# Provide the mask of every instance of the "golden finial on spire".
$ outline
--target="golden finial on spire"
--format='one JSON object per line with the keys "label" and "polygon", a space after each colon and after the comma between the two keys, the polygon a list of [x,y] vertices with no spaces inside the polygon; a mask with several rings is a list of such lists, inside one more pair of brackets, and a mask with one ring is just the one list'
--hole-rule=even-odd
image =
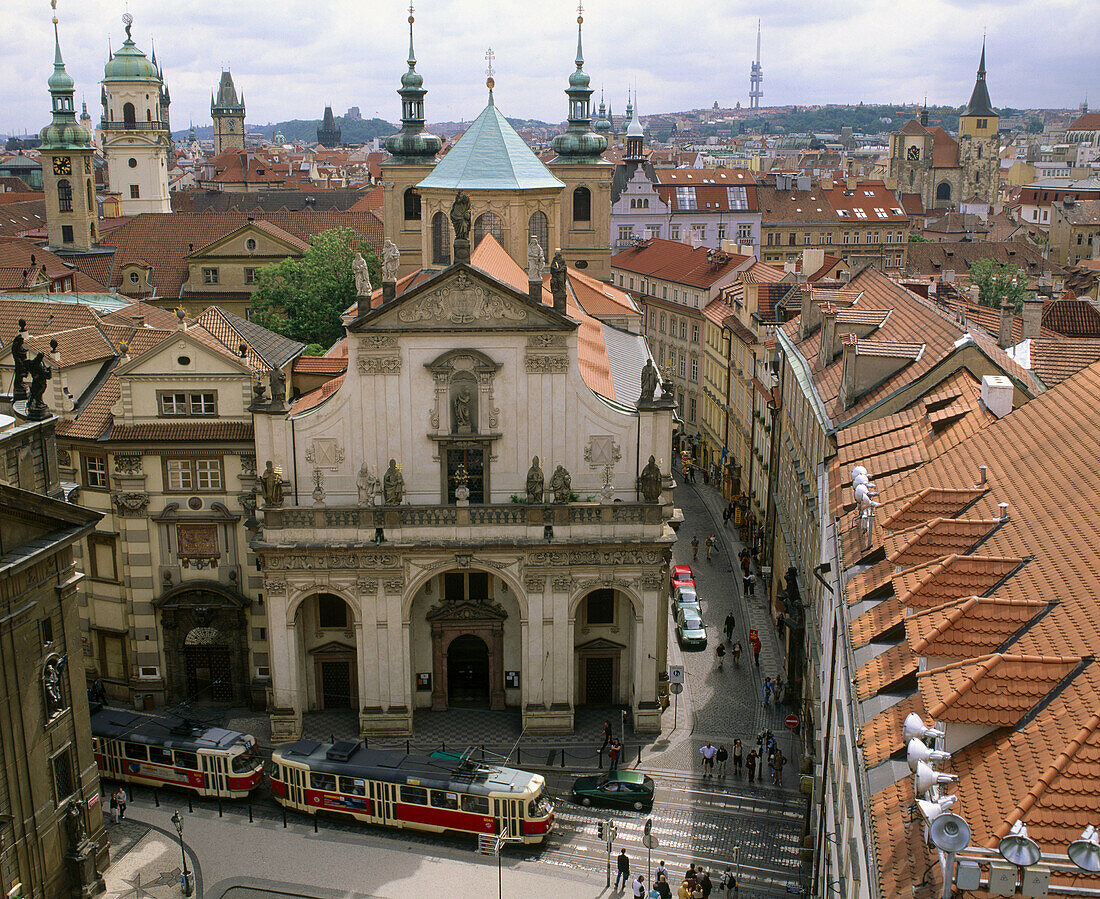
{"label": "golden finial on spire", "polygon": [[409,24],[413,24],[414,20],[414,7],[411,1],[408,9],[409,15],[408,20]]}
{"label": "golden finial on spire", "polygon": [[577,13],[577,20],[578,24],[583,24],[583,2],[578,2]]}
{"label": "golden finial on spire", "polygon": [[493,89],[495,85],[493,66],[493,61],[495,58],[495,54],[491,47],[486,51],[485,58],[487,61],[486,76],[487,74],[486,85],[490,91]]}
{"label": "golden finial on spire", "polygon": [[51,9],[54,10],[54,14],[52,18],[52,24],[57,25],[58,23],[58,19],[56,13],[57,4],[57,0],[50,0]]}

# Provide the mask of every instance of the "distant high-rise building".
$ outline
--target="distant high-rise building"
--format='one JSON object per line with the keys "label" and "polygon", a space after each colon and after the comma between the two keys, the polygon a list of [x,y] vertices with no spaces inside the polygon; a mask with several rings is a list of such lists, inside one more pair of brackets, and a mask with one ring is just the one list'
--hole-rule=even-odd
{"label": "distant high-rise building", "polygon": [[341,141],[341,131],[336,125],[331,106],[326,106],[324,112],[323,120],[321,125],[317,130],[317,141],[324,146],[328,148],[333,148],[339,145]]}
{"label": "distant high-rise building", "polygon": [[760,59],[761,31],[761,24],[758,18],[758,28],[756,54],[755,59],[751,66],[750,73],[750,90],[749,94],[750,102],[750,108],[755,109],[760,108],[760,101],[763,96],[763,90],[762,86],[763,78],[763,72]]}
{"label": "distant high-rise building", "polygon": [[215,154],[219,154],[228,149],[244,150],[245,146],[245,107],[242,93],[239,100],[230,71],[222,71],[217,96],[211,98],[211,114],[214,124],[214,146]]}

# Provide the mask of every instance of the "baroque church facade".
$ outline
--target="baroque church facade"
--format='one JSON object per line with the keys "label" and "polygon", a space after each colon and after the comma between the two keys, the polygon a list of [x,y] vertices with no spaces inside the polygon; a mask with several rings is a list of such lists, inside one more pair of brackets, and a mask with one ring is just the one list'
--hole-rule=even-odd
{"label": "baroque church facade", "polygon": [[991,104],[986,83],[985,49],[983,45],[976,81],[970,100],[960,115],[957,139],[938,126],[929,127],[927,109],[890,136],[889,174],[899,192],[920,193],[925,210],[957,208],[960,203],[974,199],[992,206],[997,202],[999,191],[999,167],[998,114]]}
{"label": "baroque church facade", "polygon": [[[349,367],[342,381],[301,397],[288,411],[280,405],[255,411],[256,445],[264,495],[262,532],[252,545],[264,577],[273,693],[272,739],[296,738],[307,711],[349,704],[358,711],[361,735],[411,733],[415,713],[469,704],[519,710],[527,732],[570,733],[578,705],[621,705],[630,709],[636,731],[659,732],[668,637],[667,578],[675,518],[669,472],[674,401],[662,391],[643,337],[609,327],[586,312],[579,299],[594,280],[563,263],[561,208],[574,215],[578,187],[597,193],[605,168],[597,155],[606,142],[585,128],[587,85],[579,50],[572,83],[570,129],[554,145],[571,160],[552,172],[521,142],[490,98],[485,110],[437,166],[439,140],[423,131],[423,81],[415,71],[410,29],[410,67],[402,81],[403,131],[390,140],[394,159],[386,164],[389,239],[402,241],[400,265],[390,246],[382,284],[345,315]],[[554,263],[547,283],[539,255],[548,234]],[[404,216],[413,187],[420,218]],[[548,220],[529,233],[529,219],[538,211]],[[530,235],[541,244],[526,267]]]}

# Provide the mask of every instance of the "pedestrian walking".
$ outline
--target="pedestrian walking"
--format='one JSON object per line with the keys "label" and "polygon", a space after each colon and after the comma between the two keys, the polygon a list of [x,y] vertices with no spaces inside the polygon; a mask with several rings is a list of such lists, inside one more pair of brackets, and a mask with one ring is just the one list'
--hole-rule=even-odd
{"label": "pedestrian walking", "polygon": [[119,822],[117,797],[113,792],[110,796],[110,812],[112,821],[115,825]]}
{"label": "pedestrian walking", "polygon": [[692,553],[692,560],[694,563],[697,559],[697,556],[699,544],[698,536],[694,534],[691,541]]}
{"label": "pedestrian walking", "polygon": [[742,647],[740,641],[734,643],[732,650],[732,654],[735,667],[739,667],[739,662],[742,652]]}
{"label": "pedestrian walking", "polygon": [[723,670],[723,663],[726,652],[725,644],[720,641],[716,648],[717,668],[718,672]]}
{"label": "pedestrian walking", "polygon": [[703,899],[708,899],[713,889],[713,884],[707,872],[704,870],[700,872],[699,882],[699,886],[702,891]]}
{"label": "pedestrian walking", "polygon": [[770,677],[765,678],[762,688],[763,706],[767,707],[769,705],[769,701],[771,697],[772,687],[772,683]]}
{"label": "pedestrian walking", "polygon": [[614,888],[618,891],[621,882],[622,889],[625,889],[629,876],[629,860],[625,852],[625,848],[621,848],[619,856],[617,858],[617,875]]}
{"label": "pedestrian walking", "polygon": [[664,860],[660,860],[653,873],[653,874],[658,883],[660,878],[667,875],[668,871]]}
{"label": "pedestrian walking", "polygon": [[747,595],[755,597],[755,590],[756,576],[751,570],[745,575],[745,582],[747,586]]}
{"label": "pedestrian walking", "polygon": [[739,559],[743,575],[747,575],[750,571],[749,551],[743,548],[739,555]]}
{"label": "pedestrian walking", "polygon": [[726,766],[729,754],[724,744],[719,746],[716,756],[717,766],[717,776],[720,778],[724,778],[726,773]]}
{"label": "pedestrian walking", "polygon": [[717,751],[715,747],[708,741],[700,750],[702,758],[703,772],[703,777],[707,777],[713,773],[714,759]]}
{"label": "pedestrian walking", "polygon": [[716,544],[716,537],[712,534],[705,540],[706,554],[706,558],[708,562],[712,562],[712,552],[715,548]]}
{"label": "pedestrian walking", "polygon": [[746,765],[748,776],[748,782],[753,783],[756,779],[755,777],[757,761],[759,757],[757,751],[753,748],[749,753],[746,759]]}
{"label": "pedestrian walking", "polygon": [[667,874],[663,874],[659,876],[656,889],[660,899],[671,899],[672,894],[670,886],[667,881]]}
{"label": "pedestrian walking", "polygon": [[786,760],[781,750],[777,749],[773,763],[774,778],[773,783],[777,786],[782,785],[782,773]]}
{"label": "pedestrian walking", "polygon": [[735,739],[733,750],[733,774],[738,777],[742,776],[743,756],[743,747],[740,739]]}
{"label": "pedestrian walking", "polygon": [[743,596],[747,599],[749,595],[749,574],[743,574],[742,580]]}
{"label": "pedestrian walking", "polygon": [[690,863],[688,868],[685,874],[685,880],[695,881],[697,874],[696,867],[694,863]]}
{"label": "pedestrian walking", "polygon": [[773,693],[775,704],[777,707],[785,700],[785,685],[780,673],[777,675],[773,683]]}
{"label": "pedestrian walking", "polygon": [[753,642],[752,648],[754,655],[755,668],[759,669],[760,665],[759,661],[761,649],[761,644],[759,640]]}
{"label": "pedestrian walking", "polygon": [[612,728],[610,720],[605,720],[603,727],[603,741],[599,751],[600,755],[604,750],[612,741]]}
{"label": "pedestrian walking", "polygon": [[638,874],[632,883],[632,891],[635,899],[645,899],[644,875]]}
{"label": "pedestrian walking", "polygon": [[730,611],[725,618],[724,625],[724,630],[726,638],[726,642],[732,642],[733,633],[736,625],[734,613]]}
{"label": "pedestrian walking", "polygon": [[608,752],[609,764],[609,770],[613,772],[617,770],[619,764],[621,752],[621,746],[620,742],[616,737],[612,742]]}
{"label": "pedestrian walking", "polygon": [[731,868],[727,867],[724,873],[720,884],[725,890],[727,899],[732,899],[739,894],[735,876]]}
{"label": "pedestrian walking", "polygon": [[120,786],[114,795],[114,799],[117,803],[118,811],[118,821],[124,820],[127,803],[127,795],[123,788]]}
{"label": "pedestrian walking", "polygon": [[104,684],[102,678],[98,677],[94,680],[91,690],[93,702],[106,703],[107,698]]}

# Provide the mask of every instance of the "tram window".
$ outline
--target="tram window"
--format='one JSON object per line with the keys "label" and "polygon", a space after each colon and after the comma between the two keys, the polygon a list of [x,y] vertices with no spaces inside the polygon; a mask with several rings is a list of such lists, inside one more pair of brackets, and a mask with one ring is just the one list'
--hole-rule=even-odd
{"label": "tram window", "polygon": [[158,764],[173,765],[173,760],[172,751],[163,747],[151,746],[149,749],[149,760]]}
{"label": "tram window", "polygon": [[347,795],[366,796],[365,782],[363,780],[342,776],[339,778],[340,792]]}
{"label": "tram window", "polygon": [[336,777],[332,775],[316,773],[310,773],[310,785],[312,789],[335,792],[336,790]]}
{"label": "tram window", "polygon": [[176,750],[175,753],[176,766],[195,770],[199,767],[196,753],[188,751]]}
{"label": "tram window", "polygon": [[461,796],[461,807],[462,811],[480,814],[489,814],[489,802],[488,797],[467,795]]}
{"label": "tram window", "polygon": [[235,773],[247,773],[252,771],[256,766],[257,762],[253,755],[249,752],[243,752],[236,755],[231,758],[231,770]]}
{"label": "tram window", "polygon": [[147,745],[127,742],[124,745],[125,754],[128,758],[142,760],[147,760],[148,756]]}
{"label": "tram window", "polygon": [[457,810],[459,806],[458,794],[444,791],[431,790],[431,806],[438,808]]}
{"label": "tram window", "polygon": [[401,802],[424,805],[427,805],[428,799],[427,790],[422,788],[405,786],[400,787]]}

